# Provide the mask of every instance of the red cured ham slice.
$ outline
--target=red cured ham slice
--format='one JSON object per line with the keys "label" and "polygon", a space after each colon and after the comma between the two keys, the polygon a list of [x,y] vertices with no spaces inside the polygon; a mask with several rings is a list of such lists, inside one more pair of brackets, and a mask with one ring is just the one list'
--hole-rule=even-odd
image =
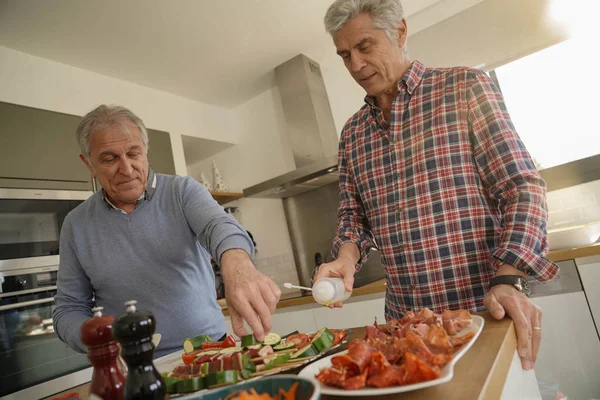
{"label": "red cured ham slice", "polygon": [[459,336],[451,336],[450,335],[449,340],[452,345],[454,350],[455,350],[462,346],[474,337],[476,332],[474,331],[473,331],[466,334]]}
{"label": "red cured ham slice", "polygon": [[353,377],[345,380],[341,385],[342,388],[348,390],[356,390],[365,387],[369,370],[368,371],[368,368],[364,370],[362,374]]}
{"label": "red cured ham slice", "polygon": [[450,336],[455,335],[468,328],[472,325],[472,317],[470,313],[466,310],[454,310],[456,311],[445,310],[442,314],[443,327],[447,331]]}
{"label": "red cured ham slice", "polygon": [[369,366],[373,350],[365,341],[361,340],[354,340],[349,344],[347,353],[356,364],[361,372],[365,370]]}
{"label": "red cured ham slice", "polygon": [[426,381],[434,379],[440,376],[441,371],[439,367],[431,366],[429,365],[413,353],[407,352],[405,355],[405,364],[404,362],[405,369],[404,384],[408,384]]}
{"label": "red cured ham slice", "polygon": [[378,327],[372,326],[367,326],[366,329],[366,333],[365,340],[372,338],[376,338],[385,339],[389,337],[389,335],[388,335],[377,328]]}
{"label": "red cured ham slice", "polygon": [[453,347],[446,332],[442,327],[435,325],[430,325],[429,331],[425,338],[425,342],[426,344],[432,352],[440,352],[449,353],[453,351]]}
{"label": "red cured ham slice", "polygon": [[389,365],[377,374],[369,376],[367,381],[367,385],[370,386],[381,388],[398,385],[402,385],[404,383],[405,367],[403,366]]}
{"label": "red cured ham slice", "polygon": [[348,355],[344,355],[336,356],[331,359],[332,364],[337,370],[342,371],[345,377],[349,378],[360,374],[360,369],[356,362]]}
{"label": "red cured ham slice", "polygon": [[344,373],[334,368],[324,368],[316,375],[316,379],[324,384],[329,386],[340,387],[344,383],[345,379]]}

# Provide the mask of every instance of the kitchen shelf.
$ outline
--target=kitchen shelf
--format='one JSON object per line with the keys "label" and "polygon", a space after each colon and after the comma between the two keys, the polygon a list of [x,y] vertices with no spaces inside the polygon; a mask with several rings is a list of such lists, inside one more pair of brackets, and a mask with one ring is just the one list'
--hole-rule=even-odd
{"label": "kitchen shelf", "polygon": [[222,205],[229,202],[239,199],[243,197],[243,193],[227,192],[210,192],[212,196],[218,203]]}

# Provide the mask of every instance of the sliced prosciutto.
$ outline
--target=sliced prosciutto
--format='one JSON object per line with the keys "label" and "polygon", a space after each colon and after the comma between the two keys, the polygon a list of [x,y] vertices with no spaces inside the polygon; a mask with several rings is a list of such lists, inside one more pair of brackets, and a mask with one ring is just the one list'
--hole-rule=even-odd
{"label": "sliced prosciutto", "polygon": [[475,331],[466,332],[472,324],[472,316],[467,310],[445,311],[441,316],[424,307],[417,313],[409,311],[400,320],[391,320],[381,326],[375,322],[373,326],[367,326],[365,340],[354,340],[348,347],[348,353],[332,357],[332,367],[322,369],[316,378],[324,384],[348,390],[356,390],[366,386],[380,388],[417,383],[438,378],[441,373],[441,368],[453,358],[455,350],[473,338]]}

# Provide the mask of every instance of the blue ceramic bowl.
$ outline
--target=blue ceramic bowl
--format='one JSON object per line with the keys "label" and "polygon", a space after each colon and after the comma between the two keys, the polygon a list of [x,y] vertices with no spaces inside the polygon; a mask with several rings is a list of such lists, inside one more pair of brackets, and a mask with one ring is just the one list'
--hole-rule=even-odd
{"label": "blue ceramic bowl", "polygon": [[224,400],[227,395],[237,391],[254,389],[258,394],[262,394],[266,393],[272,396],[279,395],[279,389],[289,390],[295,382],[300,383],[296,392],[296,400],[320,400],[320,387],[317,381],[300,377],[296,375],[275,375],[272,376],[224,387],[220,389],[179,398],[178,400]]}

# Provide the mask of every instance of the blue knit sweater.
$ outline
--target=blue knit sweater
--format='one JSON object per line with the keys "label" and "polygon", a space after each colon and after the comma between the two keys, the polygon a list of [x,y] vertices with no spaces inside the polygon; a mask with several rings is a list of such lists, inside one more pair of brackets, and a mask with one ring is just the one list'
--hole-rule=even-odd
{"label": "blue knit sweater", "polygon": [[[217,302],[210,256],[219,261],[223,252],[235,248],[243,249],[252,255],[254,249],[246,231],[214,201],[206,189],[191,178],[156,174],[155,188],[146,191],[146,196],[129,215],[115,209],[106,202],[100,190],[67,215],[62,228],[60,243],[60,263],[58,275],[58,292],[55,298],[56,306],[53,316],[55,330],[61,339],[78,351],[87,351],[79,336],[81,323],[92,316],[91,309],[95,304],[104,307],[104,313],[117,316],[125,312],[124,301],[137,300],[138,309],[153,313],[157,322],[157,332],[163,337],[155,353],[156,357],[181,349],[184,338],[207,333],[215,340],[225,333],[224,317]],[[155,175],[150,171],[149,186]]]}

